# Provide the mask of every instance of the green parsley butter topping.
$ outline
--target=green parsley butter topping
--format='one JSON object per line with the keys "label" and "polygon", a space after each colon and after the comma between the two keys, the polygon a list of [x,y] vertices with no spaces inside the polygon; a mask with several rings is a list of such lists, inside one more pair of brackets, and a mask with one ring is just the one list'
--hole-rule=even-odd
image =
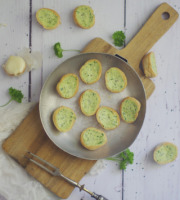
{"label": "green parsley butter topping", "polygon": [[111,129],[116,128],[119,124],[119,118],[118,114],[114,111],[111,110],[111,109],[104,107],[102,109],[102,107],[98,110],[97,117],[98,117],[100,122],[105,129]]}
{"label": "green parsley butter topping", "polygon": [[58,16],[56,16],[53,12],[53,11],[46,9],[41,9],[38,13],[38,18],[43,26],[48,27],[46,28],[50,28],[57,25],[58,21]]}
{"label": "green parsley butter topping", "polygon": [[176,158],[177,154],[177,149],[174,145],[168,144],[164,144],[160,146],[155,152],[154,157],[155,161],[159,162],[160,163],[168,163],[172,161]]}
{"label": "green parsley butter topping", "polygon": [[84,114],[88,115],[92,115],[95,114],[95,113],[99,106],[100,100],[99,96],[98,96],[97,92],[90,90],[85,91],[82,95],[81,100],[81,108]]}
{"label": "green parsley butter topping", "polygon": [[97,61],[95,60],[91,61],[88,61],[81,67],[80,74],[83,81],[90,84],[97,81],[99,78],[99,76],[101,72],[101,67]]}
{"label": "green parsley butter topping", "polygon": [[62,97],[69,98],[73,97],[76,92],[78,85],[78,77],[71,75],[63,77],[61,83],[59,85],[59,89],[61,93]]}
{"label": "green parsley butter topping", "polygon": [[105,137],[104,133],[94,128],[90,129],[87,129],[84,131],[83,138],[84,143],[88,146],[93,146],[102,145],[105,141]]}
{"label": "green parsley butter topping", "polygon": [[94,17],[95,17],[93,13],[93,10],[88,6],[79,6],[76,10],[75,15],[78,22],[81,26],[89,28],[87,27],[91,26],[94,22]]}
{"label": "green parsley butter topping", "polygon": [[71,127],[74,122],[74,121],[76,118],[75,114],[73,114],[75,113],[70,110],[72,109],[61,108],[63,109],[59,110],[58,114],[56,116],[56,120],[59,128],[63,130],[67,130],[70,126]]}
{"label": "green parsley butter topping", "polygon": [[121,112],[122,110],[122,115],[125,121],[126,120],[128,122],[134,121],[136,119],[136,115],[138,111],[138,107],[136,103],[134,101],[127,99],[122,103],[122,108]]}
{"label": "green parsley butter topping", "polygon": [[126,85],[124,78],[121,73],[123,73],[115,68],[110,68],[106,73],[106,84],[108,88],[112,91],[119,91],[123,90],[123,89]]}

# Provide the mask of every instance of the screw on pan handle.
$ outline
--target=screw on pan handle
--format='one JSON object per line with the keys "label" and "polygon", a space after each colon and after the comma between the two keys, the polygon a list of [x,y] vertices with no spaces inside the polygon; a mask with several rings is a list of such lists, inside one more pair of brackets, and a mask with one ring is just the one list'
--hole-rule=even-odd
{"label": "screw on pan handle", "polygon": [[108,199],[101,195],[99,195],[95,193],[94,193],[90,196],[96,199],[97,200],[108,200]]}

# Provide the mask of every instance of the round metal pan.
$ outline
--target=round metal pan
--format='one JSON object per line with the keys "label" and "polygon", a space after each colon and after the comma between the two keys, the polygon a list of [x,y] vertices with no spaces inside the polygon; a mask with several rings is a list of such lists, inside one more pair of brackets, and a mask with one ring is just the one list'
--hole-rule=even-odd
{"label": "round metal pan", "polygon": [[[100,159],[112,156],[128,148],[135,140],[143,124],[146,110],[146,99],[143,85],[139,77],[133,68],[129,64],[117,57],[112,55],[101,53],[84,53],[73,57],[60,64],[50,75],[45,82],[41,92],[39,105],[41,122],[48,136],[52,141],[56,145],[61,149],[66,152],[77,157],[85,159],[94,160]],[[103,130],[107,135],[108,140],[107,144],[97,150],[91,151],[84,148],[80,142],[80,135],[83,130],[88,127],[95,127],[102,130],[101,126],[98,124],[95,116],[87,117],[80,111],[78,100],[82,92],[88,89],[94,89],[101,95],[101,105],[112,107],[119,113],[119,106],[123,98],[130,96],[137,98],[141,103],[141,108],[137,120],[131,124],[126,123],[121,120],[119,128],[109,131]],[[79,89],[78,93],[71,99],[64,99],[60,97],[56,91],[56,86],[62,76],[67,73],[76,73],[79,77],[79,69],[88,59],[98,59],[102,64],[102,75],[100,79],[97,83],[90,85],[86,85],[80,79]],[[59,133],[54,126],[52,119],[52,114],[55,109],[63,105],[71,108],[76,112],[77,119],[72,129],[66,133]],[[125,73],[128,83],[126,89],[120,93],[112,93],[107,90],[105,86],[105,77],[104,79],[105,72],[111,67],[118,67]]]}

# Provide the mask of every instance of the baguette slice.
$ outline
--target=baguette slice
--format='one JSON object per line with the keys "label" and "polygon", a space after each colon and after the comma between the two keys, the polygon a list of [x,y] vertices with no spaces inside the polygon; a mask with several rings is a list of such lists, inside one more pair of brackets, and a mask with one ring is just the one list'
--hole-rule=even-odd
{"label": "baguette slice", "polygon": [[4,69],[6,73],[10,76],[17,76],[21,75],[25,72],[26,68],[26,64],[23,58],[19,56],[10,56],[6,62],[3,66]]}
{"label": "baguette slice", "polygon": [[100,103],[101,100],[99,95],[96,91],[89,89],[87,90],[81,94],[79,101],[80,107],[83,114],[87,116],[91,116],[94,115],[99,107]]}
{"label": "baguette slice", "polygon": [[106,71],[105,78],[105,80],[106,86],[108,90],[114,93],[118,93],[122,91],[126,88],[127,84],[127,79],[124,73],[125,72],[122,72],[119,68],[113,67]]}
{"label": "baguette slice", "polygon": [[96,114],[96,116],[97,120],[104,129],[109,130],[114,129],[119,126],[120,122],[120,119],[118,113],[113,109],[109,107],[103,106],[99,108]]}
{"label": "baguette slice", "polygon": [[121,102],[120,109],[120,115],[123,120],[124,121],[128,123],[132,123],[136,121],[137,118],[141,107],[141,103],[136,99],[132,97],[128,97],[126,98]]}
{"label": "baguette slice", "polygon": [[80,140],[82,145],[87,149],[89,150],[93,150],[97,149],[101,147],[107,143],[107,139],[106,134],[102,131],[98,129],[91,127],[86,129],[81,133],[81,135]]}
{"label": "baguette slice", "polygon": [[74,22],[80,27],[84,29],[88,29],[92,27],[93,25],[94,27],[95,21],[95,17],[93,9],[89,6],[83,5],[76,7],[73,13]]}
{"label": "baguette slice", "polygon": [[76,120],[76,116],[73,110],[70,108],[63,106],[62,106],[58,108],[54,111],[53,116],[53,122],[56,128],[61,132],[66,132],[72,129],[73,126]]}
{"label": "baguette slice", "polygon": [[156,77],[157,75],[157,69],[155,57],[154,52],[151,52],[149,53],[143,57],[142,62],[143,70],[146,77],[151,78]]}
{"label": "baguette slice", "polygon": [[164,142],[166,143],[162,143],[162,144],[157,146],[154,151],[153,156],[155,162],[159,164],[165,164],[169,163],[173,161],[177,158],[178,153],[178,149],[177,149],[176,145],[173,144],[168,142]]}
{"label": "baguette slice", "polygon": [[87,84],[92,84],[96,82],[100,79],[102,71],[102,67],[100,61],[99,61],[96,59],[91,59],[89,60],[81,67],[80,72],[80,76],[82,81]]}
{"label": "baguette slice", "polygon": [[77,93],[79,86],[79,80],[77,76],[77,75],[69,73],[69,74],[64,75],[58,83],[56,87],[56,89],[60,96],[67,99],[72,98]]}
{"label": "baguette slice", "polygon": [[36,18],[39,24],[43,26],[43,28],[48,29],[54,29],[58,27],[61,23],[59,14],[55,11],[51,9],[47,8],[43,8],[39,9],[36,13]]}

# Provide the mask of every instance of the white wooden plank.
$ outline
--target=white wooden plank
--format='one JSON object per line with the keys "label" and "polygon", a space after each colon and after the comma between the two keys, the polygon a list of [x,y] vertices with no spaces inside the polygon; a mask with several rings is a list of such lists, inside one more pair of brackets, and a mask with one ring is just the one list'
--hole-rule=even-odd
{"label": "white wooden plank", "polygon": [[[6,61],[10,55],[16,55],[22,48],[27,47],[28,47],[29,41],[28,35],[29,33],[29,5],[28,1],[25,1],[21,0],[17,3],[16,1],[5,0],[1,0],[0,3],[0,11],[1,15],[0,20],[0,24],[6,24],[6,26],[1,26],[0,29],[0,66],[2,66]],[[22,90],[22,91],[24,95],[25,96],[24,101],[28,101],[28,73],[24,73],[22,76],[16,77],[7,76],[2,67],[0,69],[0,83],[1,81],[0,88],[0,103],[1,105],[5,103],[9,99],[8,90],[9,87],[14,87],[14,88]]]}
{"label": "white wooden plank", "polygon": [[[174,162],[164,166],[160,166],[154,163],[152,156],[154,147],[161,142],[169,141],[177,145],[180,143],[179,133],[180,111],[180,107],[179,103],[180,97],[178,93],[180,90],[180,83],[178,75],[180,72],[180,61],[178,57],[179,56],[180,44],[179,39],[180,31],[179,27],[180,23],[178,20],[174,25],[156,44],[152,49],[155,53],[158,67],[158,77],[152,80],[155,82],[156,88],[154,93],[147,102],[147,113],[144,125],[137,139],[134,143],[131,148],[135,153],[135,160],[133,166],[129,166],[124,176],[125,186],[124,195],[124,199],[136,199],[140,200],[147,199],[153,199],[157,200],[161,199],[165,200],[174,199],[179,199],[180,195],[179,189],[180,179],[179,168],[180,162],[179,158]],[[158,2],[153,0],[150,2],[145,2],[140,0],[135,2],[127,2],[127,32],[126,30],[127,40],[131,39],[137,30],[137,27],[140,27],[150,15],[151,13],[162,1]],[[180,6],[180,2],[176,0],[166,1],[172,6],[179,11]]]}

